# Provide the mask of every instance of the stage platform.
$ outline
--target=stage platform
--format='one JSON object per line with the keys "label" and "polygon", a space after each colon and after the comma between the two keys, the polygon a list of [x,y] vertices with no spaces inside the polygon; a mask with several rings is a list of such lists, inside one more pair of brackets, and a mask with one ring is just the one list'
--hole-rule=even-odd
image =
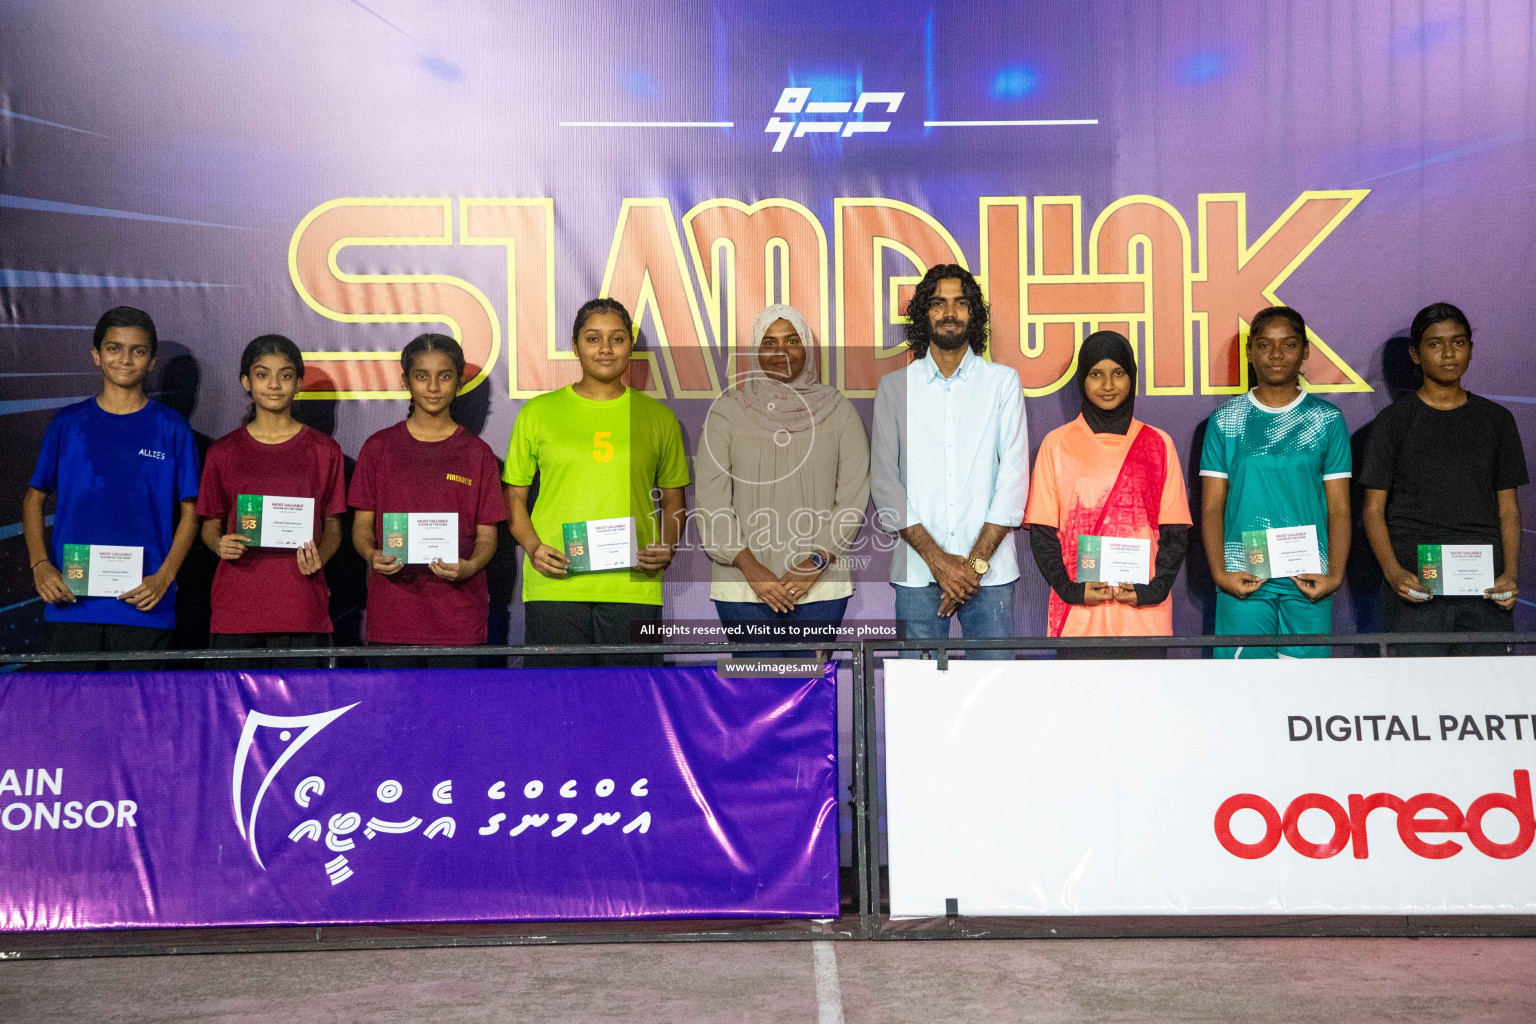
{"label": "stage platform", "polygon": [[0,1020],[17,1024],[157,1024],[161,1022],[323,1024],[399,1021],[466,1022],[558,1022],[846,1024],[949,1021],[1058,1022],[1351,1022],[1524,1022],[1536,1019],[1536,943],[1522,939],[1269,939],[724,943],[376,950],[37,961],[0,964]]}

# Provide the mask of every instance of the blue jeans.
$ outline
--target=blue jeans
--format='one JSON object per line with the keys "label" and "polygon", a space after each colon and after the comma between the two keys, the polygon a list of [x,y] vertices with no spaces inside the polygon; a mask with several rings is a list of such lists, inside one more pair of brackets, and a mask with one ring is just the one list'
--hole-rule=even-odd
{"label": "blue jeans", "polygon": [[[760,602],[713,601],[723,625],[729,625],[734,622],[796,622],[803,621],[841,623],[850,597],[797,604],[792,612],[781,613]],[[779,652],[771,651],[756,656],[777,656],[808,659],[816,656],[810,651]],[[782,637],[765,636],[760,638],[741,637],[742,642],[766,642],[783,641]]]}
{"label": "blue jeans", "polygon": [[[960,606],[954,617],[958,617],[963,638],[1014,638],[1013,600],[1016,580],[1005,584],[980,587],[973,597]],[[904,625],[908,639],[940,639],[949,638],[951,619],[937,616],[943,594],[937,583],[921,587],[896,586],[895,615]],[[977,660],[1013,660],[1015,652],[1011,650],[966,651],[966,657]],[[903,652],[903,657],[917,657],[919,652]]]}
{"label": "blue jeans", "polygon": [[850,597],[797,604],[792,612],[782,613],[773,610],[766,603],[754,602],[713,601],[722,622],[741,621],[817,621],[842,622]]}

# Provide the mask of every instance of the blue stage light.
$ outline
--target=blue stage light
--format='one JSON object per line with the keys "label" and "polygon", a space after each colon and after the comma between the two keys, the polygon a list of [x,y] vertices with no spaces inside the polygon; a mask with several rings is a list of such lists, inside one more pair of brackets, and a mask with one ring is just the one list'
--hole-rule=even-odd
{"label": "blue stage light", "polygon": [[1018,99],[1033,93],[1039,83],[1039,74],[1034,68],[1022,65],[1002,68],[994,76],[991,87],[991,96],[995,99]]}
{"label": "blue stage light", "polygon": [[1195,84],[1206,82],[1217,78],[1227,70],[1228,62],[1225,54],[1216,50],[1198,51],[1184,59],[1181,68],[1181,76],[1186,83]]}
{"label": "blue stage light", "polygon": [[811,91],[810,99],[814,102],[839,102],[856,100],[861,90],[862,72],[857,70],[830,69],[798,70],[791,68],[789,85],[797,87],[809,87]]}

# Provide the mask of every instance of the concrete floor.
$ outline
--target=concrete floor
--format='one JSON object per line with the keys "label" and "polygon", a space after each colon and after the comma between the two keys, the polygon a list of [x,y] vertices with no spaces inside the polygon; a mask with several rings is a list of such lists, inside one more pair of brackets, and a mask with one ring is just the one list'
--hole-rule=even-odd
{"label": "concrete floor", "polygon": [[1325,1022],[1329,1023],[1536,1022],[1536,939],[1222,939],[821,943],[819,980],[813,944],[798,942],[445,949],[32,961],[0,964],[0,1020],[3,1024],[268,1022],[283,1024],[504,1021],[831,1024],[930,1022]]}

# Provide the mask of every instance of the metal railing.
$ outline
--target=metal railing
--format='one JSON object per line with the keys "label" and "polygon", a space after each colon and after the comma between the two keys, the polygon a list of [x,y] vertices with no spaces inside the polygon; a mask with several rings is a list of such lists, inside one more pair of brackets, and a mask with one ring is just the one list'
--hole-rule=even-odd
{"label": "metal railing", "polygon": [[[829,920],[638,921],[480,924],[445,923],[435,930],[421,926],[272,926],[256,929],[199,928],[145,929],[138,933],[0,933],[0,958],[223,951],[227,952],[589,942],[852,939],[1060,936],[1439,934],[1536,935],[1536,918],[1507,915],[1453,918],[1258,915],[1246,917],[1027,918],[971,919],[957,916],[892,926],[881,860],[882,818],[880,723],[882,653],[918,654],[945,671],[953,654],[970,651],[1081,652],[1160,648],[1166,651],[1223,648],[1321,647],[1367,649],[1372,656],[1391,657],[1395,647],[1423,645],[1468,645],[1536,646],[1536,633],[1445,633],[1441,634],[1256,635],[1237,636],[868,640],[742,643],[728,642],[446,647],[334,647],[0,655],[0,663],[46,671],[48,665],[93,662],[132,667],[137,664],[274,662],[367,660],[476,658],[488,661],[528,656],[597,655],[731,656],[826,652],[850,671],[852,872],[855,889],[848,914]],[[20,672],[2,679],[24,685],[30,675]]]}

